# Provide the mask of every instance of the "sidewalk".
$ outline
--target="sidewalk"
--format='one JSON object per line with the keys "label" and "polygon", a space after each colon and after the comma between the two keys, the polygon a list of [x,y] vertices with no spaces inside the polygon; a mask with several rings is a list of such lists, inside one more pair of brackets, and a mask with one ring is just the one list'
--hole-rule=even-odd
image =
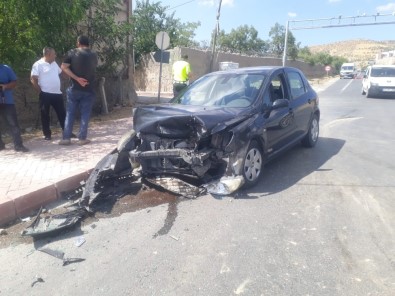
{"label": "sidewalk", "polygon": [[[79,186],[81,181],[86,180],[92,170],[99,160],[114,149],[120,137],[132,127],[132,117],[127,118],[90,124],[88,137],[92,142],[82,147],[76,144],[77,139],[72,139],[72,146],[61,146],[57,144],[61,138],[61,134],[54,134],[51,141],[45,141],[42,137],[23,142],[30,152],[26,153],[14,152],[12,144],[6,145],[6,149],[0,152],[0,226],[29,214],[40,207],[60,198],[62,192],[71,190]],[[137,104],[150,104],[158,102],[157,95],[152,93],[139,93]],[[169,94],[163,94],[160,102],[167,102]],[[76,127],[73,132],[77,132]]]}

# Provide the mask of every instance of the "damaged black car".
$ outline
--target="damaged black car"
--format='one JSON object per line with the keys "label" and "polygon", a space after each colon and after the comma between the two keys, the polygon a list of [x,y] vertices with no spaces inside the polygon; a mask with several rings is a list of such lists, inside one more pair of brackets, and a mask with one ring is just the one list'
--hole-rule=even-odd
{"label": "damaged black car", "polygon": [[101,161],[92,173],[87,183],[84,194],[87,199],[91,198],[102,180],[115,175],[127,174],[133,171],[138,171],[143,180],[181,195],[195,197],[204,192],[224,195],[232,193],[242,187],[247,188],[256,184],[262,175],[264,164],[280,153],[300,142],[307,147],[314,147],[318,139],[320,114],[317,94],[312,88],[301,71],[295,68],[285,67],[251,67],[211,73],[198,79],[168,103],[136,107],[133,116],[133,129],[119,141],[118,147]]}

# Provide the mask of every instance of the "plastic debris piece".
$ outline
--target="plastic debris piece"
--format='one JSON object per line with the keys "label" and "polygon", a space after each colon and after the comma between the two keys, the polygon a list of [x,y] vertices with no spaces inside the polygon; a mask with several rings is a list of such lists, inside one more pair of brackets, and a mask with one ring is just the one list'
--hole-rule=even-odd
{"label": "plastic debris piece", "polygon": [[171,235],[170,237],[175,240],[178,241],[180,239],[176,237]]}
{"label": "plastic debris piece", "polygon": [[42,237],[48,235],[57,233],[67,228],[74,226],[80,219],[86,215],[86,210],[82,208],[57,215],[48,215],[44,217],[41,217],[42,210],[41,208],[36,217],[33,221],[29,227],[22,231],[22,236]]}
{"label": "plastic debris piece", "polygon": [[50,248],[41,248],[37,249],[38,251],[43,252],[56,258],[63,260],[65,253],[61,251],[49,249]]}
{"label": "plastic debris piece", "polygon": [[31,285],[32,288],[35,284],[40,282],[41,283],[46,282],[40,277],[36,278],[36,279]]}
{"label": "plastic debris piece", "polygon": [[66,266],[73,263],[76,263],[85,261],[85,259],[81,258],[64,258],[63,261],[63,266]]}
{"label": "plastic debris piece", "polygon": [[79,247],[83,245],[86,241],[84,237],[82,236],[80,236],[76,238],[75,243],[74,241],[75,246]]}
{"label": "plastic debris piece", "polygon": [[222,177],[220,180],[209,183],[210,184],[203,185],[207,190],[209,193],[219,195],[228,195],[234,192],[240,188],[244,183],[244,178],[241,176],[232,176],[230,177]]}

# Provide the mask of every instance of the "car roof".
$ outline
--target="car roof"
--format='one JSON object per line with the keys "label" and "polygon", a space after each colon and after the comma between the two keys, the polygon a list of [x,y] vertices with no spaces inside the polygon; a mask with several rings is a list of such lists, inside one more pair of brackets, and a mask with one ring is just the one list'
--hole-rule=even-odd
{"label": "car roof", "polygon": [[395,68],[395,65],[373,65],[370,67],[375,68]]}
{"label": "car roof", "polygon": [[267,74],[271,73],[276,70],[281,69],[286,69],[295,70],[299,72],[300,72],[300,70],[296,68],[291,67],[273,66],[256,66],[254,67],[245,67],[241,68],[218,71],[210,73],[211,74],[233,73],[238,74],[258,73]]}

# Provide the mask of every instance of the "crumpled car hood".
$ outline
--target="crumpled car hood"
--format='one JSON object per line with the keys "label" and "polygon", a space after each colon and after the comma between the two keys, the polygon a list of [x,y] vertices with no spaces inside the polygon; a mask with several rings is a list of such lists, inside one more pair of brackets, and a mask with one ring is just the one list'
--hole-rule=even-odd
{"label": "crumpled car hood", "polygon": [[167,136],[172,138],[183,137],[187,137],[196,132],[201,137],[218,132],[229,126],[237,123],[245,119],[249,116],[250,109],[209,107],[199,106],[165,104],[159,105],[143,106],[136,108],[134,112],[133,125],[134,130],[138,133],[140,132],[144,133],[155,134],[159,136]]}

